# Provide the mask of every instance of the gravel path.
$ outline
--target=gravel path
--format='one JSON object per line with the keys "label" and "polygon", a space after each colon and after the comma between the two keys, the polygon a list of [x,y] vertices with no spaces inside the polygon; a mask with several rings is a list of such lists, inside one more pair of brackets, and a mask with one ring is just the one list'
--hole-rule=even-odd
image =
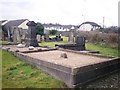
{"label": "gravel path", "polygon": [[117,72],[113,74],[106,76],[103,78],[98,79],[92,82],[91,82],[84,87],[89,88],[120,88],[120,71],[118,72]]}

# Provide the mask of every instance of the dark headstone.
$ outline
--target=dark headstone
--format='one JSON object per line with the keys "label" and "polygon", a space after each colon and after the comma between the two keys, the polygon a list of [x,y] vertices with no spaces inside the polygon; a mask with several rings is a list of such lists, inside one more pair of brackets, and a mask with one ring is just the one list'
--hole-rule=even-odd
{"label": "dark headstone", "polygon": [[83,45],[85,45],[85,38],[83,37],[77,36],[76,39],[76,44]]}
{"label": "dark headstone", "polygon": [[36,38],[36,23],[34,21],[30,21],[27,23],[28,29],[28,30],[26,38],[26,45],[27,47],[32,46],[36,47],[39,46]]}

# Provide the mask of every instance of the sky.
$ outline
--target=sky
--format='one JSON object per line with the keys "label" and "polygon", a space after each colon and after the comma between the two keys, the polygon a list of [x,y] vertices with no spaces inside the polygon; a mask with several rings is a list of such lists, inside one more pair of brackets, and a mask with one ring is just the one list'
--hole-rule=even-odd
{"label": "sky", "polygon": [[39,22],[44,23],[57,23],[66,25],[70,24],[75,25],[79,25],[84,22],[86,21],[90,21],[98,23],[98,24],[103,25],[103,16],[104,18],[104,25],[107,26],[117,26],[118,24],[118,1],[120,1],[120,0],[0,0],[0,20],[10,20],[23,19],[27,19],[31,21]]}

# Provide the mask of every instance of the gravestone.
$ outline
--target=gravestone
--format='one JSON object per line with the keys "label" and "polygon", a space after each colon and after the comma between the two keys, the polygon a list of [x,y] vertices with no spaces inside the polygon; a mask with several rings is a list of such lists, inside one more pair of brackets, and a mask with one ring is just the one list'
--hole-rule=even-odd
{"label": "gravestone", "polygon": [[79,46],[79,50],[85,50],[85,38],[80,36],[76,36],[76,41],[75,41],[77,46]]}
{"label": "gravestone", "polygon": [[27,33],[26,36],[27,34],[26,39],[26,45],[27,47],[32,46],[36,47],[39,46],[36,38],[36,23],[34,21],[30,21],[27,23],[28,29]]}
{"label": "gravestone", "polygon": [[70,44],[74,44],[74,36],[73,32],[71,32],[69,33],[68,42]]}
{"label": "gravestone", "polygon": [[21,37],[20,35],[21,38],[21,42],[24,43],[25,43],[26,34],[27,30],[25,29],[19,28],[20,32]]}
{"label": "gravestone", "polygon": [[41,35],[37,35],[37,41],[40,42],[41,42]]}
{"label": "gravestone", "polygon": [[21,37],[20,33],[20,29],[17,27],[12,27],[13,33],[13,41],[16,45],[16,43],[21,43],[21,38],[20,35]]}
{"label": "gravestone", "polygon": [[45,38],[44,34],[42,37],[42,41],[44,41],[44,36]]}
{"label": "gravestone", "polygon": [[17,43],[17,38],[16,31],[16,27],[12,27],[12,32],[13,30],[12,37],[13,35],[12,39],[13,37],[13,42],[16,43]]}
{"label": "gravestone", "polygon": [[49,36],[47,33],[44,38],[45,41],[48,42],[50,41]]}
{"label": "gravestone", "polygon": [[76,38],[76,42],[75,40],[76,44],[82,45],[85,45],[85,38],[80,36],[77,36]]}

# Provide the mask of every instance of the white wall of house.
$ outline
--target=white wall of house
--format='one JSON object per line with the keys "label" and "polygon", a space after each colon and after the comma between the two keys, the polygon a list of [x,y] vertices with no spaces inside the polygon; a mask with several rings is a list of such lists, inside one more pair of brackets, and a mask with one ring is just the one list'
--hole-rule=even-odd
{"label": "white wall of house", "polygon": [[48,29],[44,29],[44,34],[50,34],[50,30]]}
{"label": "white wall of house", "polygon": [[28,26],[26,24],[30,21],[28,20],[25,21],[17,27],[24,29],[28,29]]}

